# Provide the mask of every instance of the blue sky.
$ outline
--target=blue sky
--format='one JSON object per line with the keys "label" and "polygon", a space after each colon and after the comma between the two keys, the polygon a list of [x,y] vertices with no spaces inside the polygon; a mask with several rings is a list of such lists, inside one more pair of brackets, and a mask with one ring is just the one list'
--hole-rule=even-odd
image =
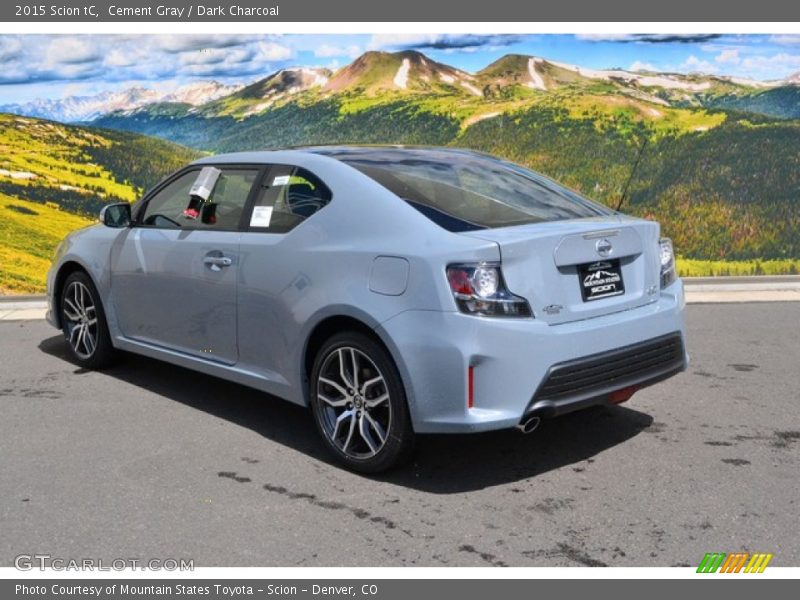
{"label": "blue sky", "polygon": [[781,79],[800,70],[800,35],[636,35],[632,34],[548,35],[383,34],[379,35],[183,35],[161,36],[112,35],[0,35],[0,105],[35,99],[85,95],[137,85],[168,90],[192,81],[213,79],[227,84],[252,82],[286,66],[312,66],[341,67],[366,50],[387,50],[416,49],[437,60],[473,73],[506,53],[528,54],[596,69],[615,67],[675,72],[701,72],[764,80]]}

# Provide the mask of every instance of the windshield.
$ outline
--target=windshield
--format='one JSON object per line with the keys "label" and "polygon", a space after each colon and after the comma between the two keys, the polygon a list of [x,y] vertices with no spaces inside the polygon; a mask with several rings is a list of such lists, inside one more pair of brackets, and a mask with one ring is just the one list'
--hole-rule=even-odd
{"label": "windshield", "polygon": [[488,156],[460,150],[424,148],[339,147],[313,149],[319,153],[329,155],[359,170],[405,200],[439,225],[451,231],[463,231],[612,214],[610,210],[592,202],[540,175],[517,165]]}

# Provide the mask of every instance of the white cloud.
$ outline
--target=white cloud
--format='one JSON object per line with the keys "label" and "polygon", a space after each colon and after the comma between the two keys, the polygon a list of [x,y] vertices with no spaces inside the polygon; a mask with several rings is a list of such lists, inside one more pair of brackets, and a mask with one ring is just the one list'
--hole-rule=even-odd
{"label": "white cloud", "polygon": [[719,63],[732,64],[738,64],[742,61],[739,55],[739,49],[729,49],[727,50],[723,50],[720,54],[716,56],[714,60]]}
{"label": "white cloud", "polygon": [[371,38],[368,44],[368,49],[373,50],[409,46],[415,46],[434,43],[445,37],[441,34],[374,34]]}
{"label": "white cloud", "polygon": [[99,48],[88,39],[84,38],[64,37],[55,37],[50,42],[45,53],[47,65],[72,65],[93,62],[99,59],[101,56]]}
{"label": "white cloud", "polygon": [[[106,84],[135,80],[151,82],[172,78],[189,78],[211,76],[229,81],[239,81],[261,76],[284,66],[295,56],[294,48],[298,38],[268,35],[99,35],[70,35],[0,36],[0,84],[11,83],[101,81]],[[344,37],[345,43],[336,43],[346,48],[353,38]]]}
{"label": "white cloud", "polygon": [[8,37],[0,37],[0,61],[7,61],[15,59],[21,54],[22,48],[22,43],[18,38]]}
{"label": "white cloud", "polygon": [[61,79],[82,79],[98,73],[98,63],[88,62],[83,63],[76,63],[61,65],[54,71]]}
{"label": "white cloud", "polygon": [[76,96],[87,95],[90,91],[90,85],[84,82],[80,82],[78,83],[71,83],[65,86],[62,93],[64,97],[71,96]]}
{"label": "white cloud", "polygon": [[355,44],[347,46],[339,46],[327,44],[323,44],[314,49],[314,56],[327,58],[332,57],[341,57],[346,56],[354,59],[362,53],[361,47]]}
{"label": "white cloud", "polygon": [[271,61],[276,61],[287,60],[293,56],[293,52],[291,48],[274,42],[258,42],[256,45],[257,51],[256,60]]}
{"label": "white cloud", "polygon": [[755,56],[744,58],[741,63],[741,66],[758,76],[765,79],[774,79],[786,76],[792,71],[800,70],[800,54],[779,53],[771,56]]}
{"label": "white cloud", "polygon": [[147,64],[153,61],[153,52],[144,44],[120,44],[106,52],[104,62],[107,66],[114,68],[124,68]]}
{"label": "white cloud", "polygon": [[683,63],[682,68],[691,72],[710,73],[715,73],[719,70],[717,66],[704,59],[700,59],[694,55],[690,55]]}
{"label": "white cloud", "polygon": [[796,45],[800,44],[800,35],[783,34],[781,35],[774,35],[769,38],[769,41],[772,43],[782,45]]}
{"label": "white cloud", "polygon": [[[519,35],[499,34],[490,35],[468,34],[377,34],[372,36],[367,46],[369,50],[397,50],[412,49],[424,51],[431,50],[446,51],[450,49],[465,52],[474,49],[501,48],[518,42],[522,39]],[[527,36],[529,40],[532,36]]]}
{"label": "white cloud", "polygon": [[136,58],[132,52],[128,52],[118,49],[113,49],[106,57],[104,63],[112,67],[127,67],[135,65],[137,62]]}
{"label": "white cloud", "polygon": [[635,40],[635,36],[631,34],[607,33],[601,34],[577,34],[575,37],[580,40],[591,41],[631,41]]}
{"label": "white cloud", "polygon": [[631,64],[629,68],[630,71],[659,71],[656,67],[650,63],[637,60]]}
{"label": "white cloud", "polygon": [[185,65],[204,65],[224,63],[231,64],[235,64],[248,61],[253,58],[253,52],[247,48],[239,47],[230,49],[216,48],[210,48],[193,52],[189,52],[181,54],[179,60],[180,64]]}
{"label": "white cloud", "polygon": [[628,43],[634,42],[645,43],[653,43],[688,44],[704,42],[717,38],[720,34],[682,34],[678,33],[670,34],[658,34],[660,33],[644,34],[602,33],[604,34],[579,34],[575,35],[576,39],[587,41],[623,42]]}
{"label": "white cloud", "polygon": [[254,36],[248,35],[217,35],[195,34],[178,34],[174,35],[162,35],[154,36],[155,45],[160,49],[170,53],[177,53],[207,49],[212,48],[229,48],[235,46],[243,45],[258,38]]}

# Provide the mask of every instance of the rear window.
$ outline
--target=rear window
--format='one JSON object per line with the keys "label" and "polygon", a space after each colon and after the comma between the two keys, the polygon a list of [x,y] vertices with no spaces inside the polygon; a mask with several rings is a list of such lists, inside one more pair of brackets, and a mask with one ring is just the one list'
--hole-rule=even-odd
{"label": "rear window", "polygon": [[454,232],[596,216],[612,213],[607,209],[592,202],[540,175],[514,164],[487,156],[456,150],[381,148],[333,148],[319,150],[355,168],[381,184],[444,228]]}

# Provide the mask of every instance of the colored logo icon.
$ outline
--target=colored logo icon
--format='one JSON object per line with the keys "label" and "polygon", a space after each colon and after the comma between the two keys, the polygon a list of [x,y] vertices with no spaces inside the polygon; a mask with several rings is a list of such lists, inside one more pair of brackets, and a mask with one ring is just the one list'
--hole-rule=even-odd
{"label": "colored logo icon", "polygon": [[763,573],[769,563],[774,555],[770,553],[757,553],[740,552],[731,554],[721,553],[706,553],[697,569],[696,573]]}

